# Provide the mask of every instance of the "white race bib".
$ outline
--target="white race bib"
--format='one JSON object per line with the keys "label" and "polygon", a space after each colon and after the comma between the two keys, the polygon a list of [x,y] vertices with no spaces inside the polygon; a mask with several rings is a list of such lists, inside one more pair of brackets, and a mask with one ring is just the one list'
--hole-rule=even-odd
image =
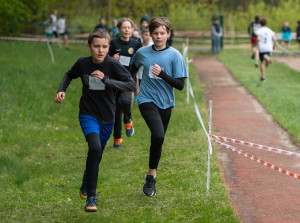
{"label": "white race bib", "polygon": [[131,58],[132,57],[122,56],[122,54],[119,58],[119,62],[124,66],[129,66]]}
{"label": "white race bib", "polygon": [[92,90],[105,90],[105,84],[97,77],[91,76],[93,75],[88,75],[89,83],[89,89]]}
{"label": "white race bib", "polygon": [[[153,79],[157,79],[162,80],[161,78],[152,73],[153,69],[154,66],[150,66],[149,69],[149,77]],[[164,68],[161,67],[161,68],[164,72]]]}

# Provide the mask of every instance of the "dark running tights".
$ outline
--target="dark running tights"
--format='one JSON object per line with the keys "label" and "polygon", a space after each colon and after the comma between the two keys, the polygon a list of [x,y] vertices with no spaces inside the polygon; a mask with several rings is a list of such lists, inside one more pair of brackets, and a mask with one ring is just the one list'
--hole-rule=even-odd
{"label": "dark running tights", "polygon": [[168,126],[169,121],[171,116],[172,108],[162,109],[158,107],[153,103],[144,103],[139,105],[139,108],[142,115],[151,132],[151,144],[150,148],[149,167],[151,169],[157,169],[161,155],[162,149],[162,145],[164,141],[165,134]]}
{"label": "dark running tights", "polygon": [[100,138],[98,134],[96,133],[91,133],[87,135],[86,136],[86,140],[88,143],[89,151],[88,149],[88,154],[86,162],[86,167],[87,187],[87,193],[89,197],[94,196],[96,196],[97,181],[98,179],[99,165],[102,158],[102,155],[104,148],[101,147]]}

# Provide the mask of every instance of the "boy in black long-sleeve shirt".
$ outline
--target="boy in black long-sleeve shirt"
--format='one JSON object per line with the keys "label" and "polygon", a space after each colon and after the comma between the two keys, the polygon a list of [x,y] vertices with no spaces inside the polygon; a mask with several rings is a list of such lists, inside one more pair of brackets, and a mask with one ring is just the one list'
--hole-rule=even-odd
{"label": "boy in black long-sleeve shirt", "polygon": [[104,148],[111,134],[115,117],[115,98],[116,90],[123,91],[136,91],[136,86],[135,82],[128,71],[117,61],[108,55],[110,38],[108,33],[104,30],[98,30],[91,33],[88,38],[88,48],[91,53],[91,57],[85,57],[79,58],[69,71],[67,71],[59,87],[55,100],[56,103],[62,103],[65,98],[66,90],[72,80],[80,77],[83,85],[82,90],[82,94],[79,106],[79,118],[81,127],[89,147],[86,163],[86,172],[84,173],[83,182],[80,190],[80,194],[83,199],[87,198],[85,210],[89,212],[97,211],[97,207],[96,192],[98,176],[99,166]]}

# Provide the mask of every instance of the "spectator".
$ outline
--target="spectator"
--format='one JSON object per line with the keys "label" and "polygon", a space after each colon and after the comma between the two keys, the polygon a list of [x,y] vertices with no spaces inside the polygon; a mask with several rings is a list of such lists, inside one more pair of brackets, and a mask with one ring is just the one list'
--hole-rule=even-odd
{"label": "spectator", "polygon": [[282,39],[281,43],[284,48],[286,48],[286,50],[289,50],[289,46],[292,38],[292,32],[290,26],[289,28],[289,23],[290,22],[286,21],[283,26],[281,31],[282,35]]}
{"label": "spectator", "polygon": [[218,19],[214,19],[211,30],[212,36],[212,50],[214,54],[216,54],[220,52],[220,38],[222,37],[223,33],[222,27],[219,25],[219,21]]}
{"label": "spectator", "polygon": [[96,26],[94,30],[98,29],[102,29],[107,30],[106,23],[105,19],[103,18],[101,18],[100,21],[100,23]]}

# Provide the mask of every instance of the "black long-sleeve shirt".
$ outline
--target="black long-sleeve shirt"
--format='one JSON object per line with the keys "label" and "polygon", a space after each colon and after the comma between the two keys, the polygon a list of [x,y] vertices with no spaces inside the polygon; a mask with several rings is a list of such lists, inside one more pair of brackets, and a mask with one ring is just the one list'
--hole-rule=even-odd
{"label": "black long-sleeve shirt", "polygon": [[[94,117],[102,124],[113,124],[115,112],[115,94],[116,90],[125,91],[136,91],[136,86],[135,82],[128,71],[117,61],[108,55],[107,55],[103,62],[99,64],[93,63],[91,56],[79,58],[69,71],[67,71],[59,87],[58,92],[65,92],[71,81],[73,79],[80,77],[83,85],[82,90],[82,94],[79,106],[80,111],[79,112],[80,115],[89,115]],[[104,77],[101,82],[100,79],[92,76],[91,73],[95,71],[96,69],[104,73]]]}
{"label": "black long-sleeve shirt", "polygon": [[[119,38],[117,39],[115,39],[111,40],[110,44],[109,55],[112,56],[117,53],[119,53],[120,57],[119,61],[129,72],[130,66],[130,62],[132,58],[135,53],[141,46],[141,44],[137,41],[131,38],[130,39],[129,41],[124,41]],[[136,73],[131,75],[135,78]]]}

